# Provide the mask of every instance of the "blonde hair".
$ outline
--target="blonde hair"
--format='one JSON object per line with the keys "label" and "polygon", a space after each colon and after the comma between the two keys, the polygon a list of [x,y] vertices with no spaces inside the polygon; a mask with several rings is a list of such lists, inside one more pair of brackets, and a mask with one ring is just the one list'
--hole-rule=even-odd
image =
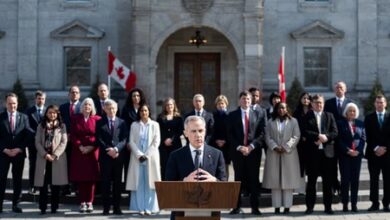
{"label": "blonde hair", "polygon": [[227,107],[229,103],[228,104],[228,100],[227,97],[223,95],[220,95],[216,97],[215,101],[215,105],[216,105],[220,102],[224,102],[226,105]]}

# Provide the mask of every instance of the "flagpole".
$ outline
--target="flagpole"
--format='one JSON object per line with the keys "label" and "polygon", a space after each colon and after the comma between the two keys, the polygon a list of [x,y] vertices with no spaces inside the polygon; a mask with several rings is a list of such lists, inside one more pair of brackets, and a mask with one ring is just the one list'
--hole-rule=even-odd
{"label": "flagpole", "polygon": [[283,46],[282,49],[280,58],[279,69],[278,77],[279,79],[279,93],[281,97],[281,101],[284,102],[286,102],[286,98],[285,81],[285,46]]}
{"label": "flagpole", "polygon": [[109,96],[110,98],[111,92],[111,79],[109,69],[109,64],[110,60],[109,58],[109,54],[111,51],[111,46],[108,46],[107,59],[108,63],[107,61],[108,67],[107,65],[108,70],[107,68],[108,72],[107,77],[108,77],[107,81],[108,87]]}

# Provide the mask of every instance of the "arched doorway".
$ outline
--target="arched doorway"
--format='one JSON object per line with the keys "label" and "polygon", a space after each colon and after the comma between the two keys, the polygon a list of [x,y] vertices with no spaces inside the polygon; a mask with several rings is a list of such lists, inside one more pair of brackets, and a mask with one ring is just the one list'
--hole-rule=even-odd
{"label": "arched doorway", "polygon": [[[190,37],[194,35],[196,28],[186,28],[179,30],[168,37],[160,48],[157,59],[157,94],[166,97],[174,97],[182,113],[189,112],[192,108],[192,98],[194,94],[199,93],[204,95],[206,104],[205,108],[210,111],[214,109],[214,101],[217,95],[223,94],[230,98],[235,98],[238,91],[238,75],[237,67],[238,63],[236,54],[233,47],[223,34],[211,28],[203,27],[199,29],[201,33],[207,40],[207,44],[197,47],[188,43]],[[161,103],[162,99],[157,102]]]}

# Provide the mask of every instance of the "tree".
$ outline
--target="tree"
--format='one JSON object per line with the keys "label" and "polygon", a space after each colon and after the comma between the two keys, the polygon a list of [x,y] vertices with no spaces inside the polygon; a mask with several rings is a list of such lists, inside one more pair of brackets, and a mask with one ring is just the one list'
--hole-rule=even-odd
{"label": "tree", "polygon": [[294,111],[296,108],[300,100],[299,101],[299,97],[304,91],[304,90],[300,82],[297,77],[295,77],[287,94],[287,100],[286,98],[287,104],[288,106],[291,111]]}
{"label": "tree", "polygon": [[19,78],[17,78],[17,79],[13,86],[12,92],[16,94],[18,97],[18,111],[23,112],[27,109],[28,105],[28,100],[26,97],[25,91]]}
{"label": "tree", "polygon": [[364,103],[364,110],[365,114],[375,111],[374,103],[375,103],[376,96],[382,94],[380,95],[385,95],[381,83],[378,78],[375,81],[369,96],[368,97]]}

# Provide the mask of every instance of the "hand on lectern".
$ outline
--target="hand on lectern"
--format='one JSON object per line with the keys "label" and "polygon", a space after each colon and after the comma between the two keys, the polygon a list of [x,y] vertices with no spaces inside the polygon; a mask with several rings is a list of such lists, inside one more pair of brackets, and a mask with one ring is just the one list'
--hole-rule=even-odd
{"label": "hand on lectern", "polygon": [[217,181],[216,177],[213,176],[208,172],[200,168],[198,168],[198,169],[192,172],[186,177],[182,180],[184,181],[189,182],[213,182]]}

